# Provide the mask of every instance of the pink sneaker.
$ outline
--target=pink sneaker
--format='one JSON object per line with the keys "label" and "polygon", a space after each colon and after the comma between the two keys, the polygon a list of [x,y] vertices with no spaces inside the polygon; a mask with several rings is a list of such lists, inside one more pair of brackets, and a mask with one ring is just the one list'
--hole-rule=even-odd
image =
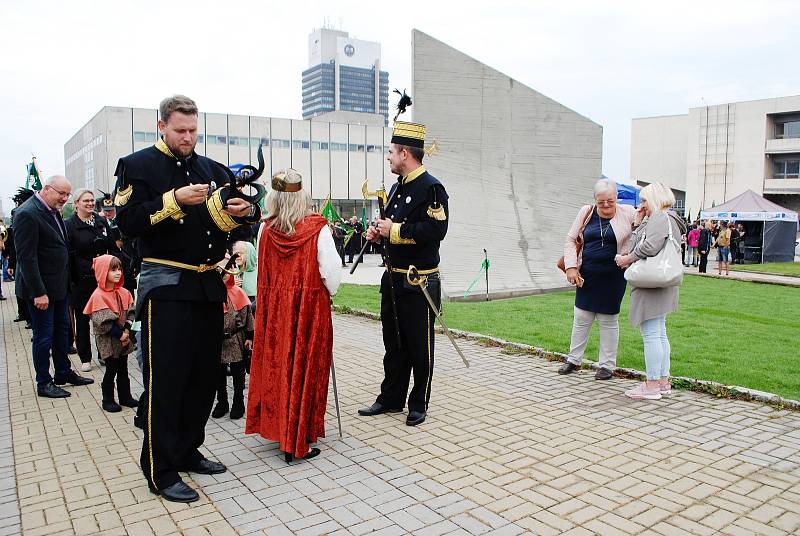
{"label": "pink sneaker", "polygon": [[659,389],[662,396],[671,394],[671,384],[668,379],[667,381],[659,381]]}
{"label": "pink sneaker", "polygon": [[663,398],[659,389],[651,390],[647,388],[646,382],[642,382],[635,388],[624,392],[625,396],[635,400],[657,400]]}

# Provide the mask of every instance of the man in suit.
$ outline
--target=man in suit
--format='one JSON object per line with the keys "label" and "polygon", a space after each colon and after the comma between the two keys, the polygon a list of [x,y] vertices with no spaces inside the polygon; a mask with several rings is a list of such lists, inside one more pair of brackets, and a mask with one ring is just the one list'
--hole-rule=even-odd
{"label": "man in suit", "polygon": [[[66,228],[60,212],[71,195],[71,185],[65,177],[56,175],[47,179],[41,192],[37,192],[15,211],[14,222],[16,257],[16,294],[27,302],[33,328],[33,341],[32,350],[38,396],[56,398],[70,397],[71,393],[58,386],[68,384],[83,385],[94,383],[93,379],[81,377],[72,369],[68,357],[70,325],[67,300],[69,272],[68,267],[68,249]],[[55,379],[49,373],[51,351],[55,372]]]}

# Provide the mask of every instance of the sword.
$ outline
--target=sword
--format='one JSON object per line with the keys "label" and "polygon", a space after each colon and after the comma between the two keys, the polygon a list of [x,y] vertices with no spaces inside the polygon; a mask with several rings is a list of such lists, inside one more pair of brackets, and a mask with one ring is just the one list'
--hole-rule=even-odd
{"label": "sword", "polygon": [[341,416],[338,395],[334,362],[332,355],[331,366],[331,372],[333,384],[334,397],[335,401],[339,431],[340,438],[343,437],[342,428]]}
{"label": "sword", "polygon": [[450,330],[445,322],[442,314],[433,301],[427,289],[427,277],[420,274],[415,266],[410,265],[406,276],[408,283],[414,286],[419,286],[436,317],[439,321],[449,339],[456,351],[459,355],[467,368],[469,368],[470,364],[466,357],[458,346]]}

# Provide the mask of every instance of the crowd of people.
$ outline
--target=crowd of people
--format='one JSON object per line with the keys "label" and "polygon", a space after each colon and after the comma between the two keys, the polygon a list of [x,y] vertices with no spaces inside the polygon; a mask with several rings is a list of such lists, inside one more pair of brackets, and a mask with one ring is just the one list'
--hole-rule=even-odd
{"label": "crowd of people", "polygon": [[[375,404],[358,412],[363,417],[410,408],[406,424],[412,427],[424,422],[430,398],[434,358],[432,327],[434,315],[420,290],[403,284],[412,264],[427,276],[429,294],[439,303],[438,267],[439,244],[446,234],[449,213],[445,188],[423,167],[425,126],[397,121],[387,161],[398,179],[389,196],[411,199],[366,228],[357,218],[332,223],[314,212],[300,172],[288,168],[273,175],[265,202],[267,217],[262,218],[258,200],[232,187],[235,178],[227,167],[196,153],[198,108],[190,98],[176,94],[160,103],[158,143],[118,160],[114,194],[76,190],[65,176],[48,177],[40,191],[24,190],[17,197],[11,227],[0,235],[9,280],[14,280],[20,319],[30,325],[38,396],[65,399],[72,393],[63,387],[90,385],[95,381],[73,369],[67,354],[78,353],[80,372],[91,372],[95,361],[105,369],[101,386],[102,408],[110,413],[136,407],[133,425],[143,430],[141,469],[151,491],[172,502],[193,502],[200,496],[179,477],[182,471],[216,475],[228,469],[200,453],[208,418],[246,418],[245,431],[277,443],[287,462],[320,455],[314,444],[325,435],[324,422],[333,346],[331,300],[341,282],[341,269],[364,249],[394,260],[381,281],[385,377]],[[143,392],[137,401],[131,392],[127,362],[134,354],[142,372]],[[75,212],[65,220],[61,211],[71,199]],[[228,375],[233,381],[232,401],[228,396]]]}

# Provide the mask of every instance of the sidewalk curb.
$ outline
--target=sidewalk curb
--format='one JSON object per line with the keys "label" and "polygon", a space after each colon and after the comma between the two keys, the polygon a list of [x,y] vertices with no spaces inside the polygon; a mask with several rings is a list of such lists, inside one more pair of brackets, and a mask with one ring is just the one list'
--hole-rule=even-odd
{"label": "sidewalk curb", "polygon": [[[675,376],[671,378],[673,387],[704,393],[720,398],[759,402],[781,409],[800,411],[800,401],[783,398],[776,394],[738,386],[726,385],[717,382],[686,377]],[[510,341],[478,333],[470,332],[451,328],[451,332],[454,336],[477,342],[486,346],[500,347],[504,353],[513,354],[528,354],[543,358],[549,361],[562,362],[566,361],[567,355],[542,348]],[[369,311],[351,308],[346,306],[334,305],[333,310],[338,313],[352,315],[380,321],[380,315]],[[617,368],[613,374],[618,377],[643,381],[647,378],[645,373],[636,369],[622,368]],[[595,369],[599,368],[595,362],[585,362],[583,368]],[[443,329],[439,326],[435,326],[438,333],[443,333]]]}

